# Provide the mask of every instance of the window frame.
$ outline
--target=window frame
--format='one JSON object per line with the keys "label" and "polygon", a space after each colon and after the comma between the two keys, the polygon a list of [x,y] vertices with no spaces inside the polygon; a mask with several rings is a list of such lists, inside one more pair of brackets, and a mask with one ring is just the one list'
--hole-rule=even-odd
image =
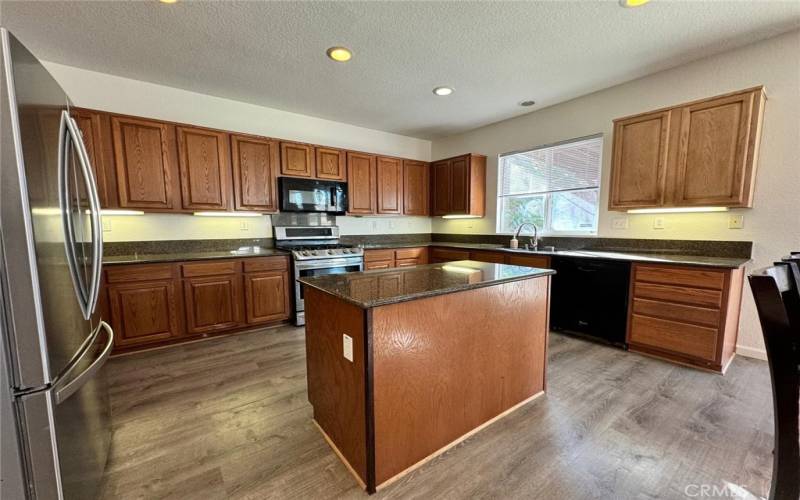
{"label": "window frame", "polygon": [[[544,216],[545,222],[544,227],[538,227],[538,236],[597,236],[599,229],[599,217],[601,202],[602,170],[603,165],[604,134],[601,132],[593,134],[519,150],[498,154],[498,167],[496,201],[495,234],[504,235],[513,235],[514,232],[502,231],[502,204],[504,199],[533,196],[539,195],[544,196]],[[528,192],[502,195],[503,177],[503,166],[502,159],[507,156],[540,150],[577,142],[600,138],[600,162],[598,176],[599,181],[597,188],[580,188],[565,190],[546,191],[537,193]],[[597,208],[594,219],[593,229],[585,231],[574,230],[566,231],[553,230],[552,225],[552,194],[557,193],[564,193],[586,191],[597,190]]]}

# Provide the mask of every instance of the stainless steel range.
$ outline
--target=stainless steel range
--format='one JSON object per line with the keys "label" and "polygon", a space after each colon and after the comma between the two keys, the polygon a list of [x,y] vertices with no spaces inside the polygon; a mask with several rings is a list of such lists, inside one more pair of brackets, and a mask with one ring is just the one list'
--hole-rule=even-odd
{"label": "stainless steel range", "polygon": [[292,252],[295,283],[295,295],[296,325],[305,325],[303,291],[298,279],[304,277],[363,271],[363,249],[355,246],[339,244],[339,228],[335,226],[274,226],[276,247]]}

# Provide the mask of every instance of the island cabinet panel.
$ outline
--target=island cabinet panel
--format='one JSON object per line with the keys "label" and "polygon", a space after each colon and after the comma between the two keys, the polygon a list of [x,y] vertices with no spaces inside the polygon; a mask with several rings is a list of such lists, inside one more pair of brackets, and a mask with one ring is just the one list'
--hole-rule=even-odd
{"label": "island cabinet panel", "polygon": [[375,483],[381,485],[477,428],[544,391],[544,372],[548,319],[549,276],[373,308],[372,318],[372,368],[373,383]]}
{"label": "island cabinet panel", "polygon": [[734,354],[738,325],[744,269],[723,269],[689,266],[644,264],[634,263],[631,275],[631,297],[628,324],[628,341],[630,350],[650,354],[724,373]]}
{"label": "island cabinet panel", "polygon": [[377,214],[391,214],[400,215],[403,211],[403,179],[402,162],[399,158],[378,157],[376,160]]}
{"label": "island cabinet panel", "polygon": [[192,127],[177,126],[176,129],[178,148],[179,167],[181,179],[182,207],[188,210],[226,210],[230,208],[231,175],[229,137],[227,133]]}
{"label": "island cabinet panel", "polygon": [[108,114],[77,108],[73,108],[72,114],[80,128],[95,178],[100,203],[102,208],[117,208],[119,204],[117,192],[116,177],[113,166],[114,162],[111,138],[110,118]]}
{"label": "island cabinet panel", "polygon": [[271,272],[248,273],[244,275],[244,290],[246,314],[246,320],[248,324],[258,324],[289,319],[290,314],[289,295],[289,280],[288,273],[284,271],[275,271]]}
{"label": "island cabinet panel", "polygon": [[187,330],[191,334],[206,333],[234,328],[242,324],[242,278],[241,274],[188,278],[184,278],[184,293],[186,310]]}
{"label": "island cabinet panel", "polygon": [[[307,286],[304,293],[305,308],[309,313],[306,324],[306,341],[308,398],[313,408],[313,417],[328,441],[364,488],[370,481],[370,475],[374,473],[374,465],[368,472],[368,437],[372,420],[367,418],[368,410],[366,396],[368,385],[367,365],[368,361],[367,333],[364,329],[366,314],[364,310]],[[348,360],[342,354],[344,333],[352,339],[353,360]],[[315,315],[314,311],[325,311],[324,319]]]}
{"label": "island cabinet panel", "polygon": [[375,156],[366,154],[351,152],[347,152],[348,206],[348,213],[356,215],[368,215],[376,213],[377,205],[376,160]]}
{"label": "island cabinet panel", "polygon": [[346,154],[343,150],[321,147],[315,147],[316,161],[316,177],[320,179],[342,181],[346,181]]}
{"label": "island cabinet panel", "polygon": [[625,210],[633,208],[717,206],[734,207],[751,207],[764,108],[766,97],[762,86],[719,96],[713,97],[620,119],[614,121],[611,185],[609,200],[609,210]]}
{"label": "island cabinet panel", "polygon": [[111,120],[114,157],[120,208],[170,210],[179,209],[180,183],[178,179],[175,137],[175,126],[166,123],[123,116],[112,116]]}
{"label": "island cabinet panel", "polygon": [[403,214],[408,215],[426,216],[430,214],[429,203],[430,199],[429,188],[430,190],[429,169],[429,165],[425,162],[410,160],[403,160]]}
{"label": "island cabinet panel", "polygon": [[246,210],[268,212],[274,212],[278,211],[276,178],[279,165],[279,145],[278,141],[258,137],[238,135],[231,135],[232,166],[234,193],[234,206],[236,210]]}
{"label": "island cabinet panel", "polygon": [[315,172],[315,162],[314,145],[290,142],[280,142],[281,168],[281,174],[286,176],[309,177],[313,177]]}

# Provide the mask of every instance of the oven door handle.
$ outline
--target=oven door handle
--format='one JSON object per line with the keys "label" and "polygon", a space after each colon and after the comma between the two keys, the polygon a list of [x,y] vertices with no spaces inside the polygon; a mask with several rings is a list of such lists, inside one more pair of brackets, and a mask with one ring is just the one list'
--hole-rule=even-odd
{"label": "oven door handle", "polygon": [[344,258],[346,259],[329,260],[324,263],[316,262],[317,263],[307,262],[295,262],[295,268],[299,270],[318,269],[325,269],[337,267],[342,267],[354,265],[360,265],[364,262],[362,258],[353,259],[351,258]]}

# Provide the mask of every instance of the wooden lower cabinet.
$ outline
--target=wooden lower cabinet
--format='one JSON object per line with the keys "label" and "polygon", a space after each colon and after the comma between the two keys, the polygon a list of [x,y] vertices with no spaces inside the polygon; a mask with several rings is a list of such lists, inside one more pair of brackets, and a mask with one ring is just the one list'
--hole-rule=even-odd
{"label": "wooden lower cabinet", "polygon": [[429,249],[430,261],[432,263],[440,263],[459,260],[470,260],[470,251],[453,248],[441,248],[433,247]]}
{"label": "wooden lower cabinet", "polygon": [[221,334],[288,320],[291,315],[289,265],[288,256],[274,256],[243,259],[221,259],[212,261],[159,264],[117,265],[107,267],[101,300],[115,334],[115,353],[190,340],[213,334]]}
{"label": "wooden lower cabinet", "polygon": [[383,249],[366,250],[364,256],[364,270],[388,269],[398,267],[406,267],[420,265],[428,263],[428,251],[427,247],[409,247],[411,248]]}
{"label": "wooden lower cabinet", "polygon": [[723,373],[734,355],[738,328],[744,270],[711,268],[691,266],[639,264],[635,263],[632,268],[627,340],[631,351],[641,352]]}

